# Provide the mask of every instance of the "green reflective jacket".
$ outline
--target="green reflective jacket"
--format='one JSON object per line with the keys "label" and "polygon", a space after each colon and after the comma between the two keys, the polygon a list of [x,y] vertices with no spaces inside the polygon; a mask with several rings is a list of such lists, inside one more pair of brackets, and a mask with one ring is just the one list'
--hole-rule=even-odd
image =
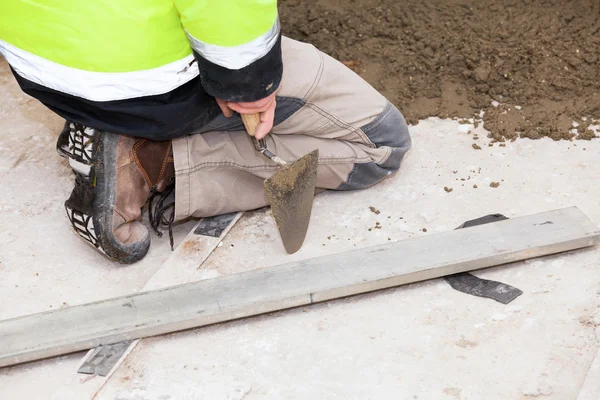
{"label": "green reflective jacket", "polygon": [[249,101],[264,97],[276,89],[281,78],[280,33],[276,0],[2,0],[0,4],[0,52],[9,63],[22,87],[24,82],[90,102],[121,101],[163,95],[178,89],[199,77],[203,89],[210,95],[234,101]]}

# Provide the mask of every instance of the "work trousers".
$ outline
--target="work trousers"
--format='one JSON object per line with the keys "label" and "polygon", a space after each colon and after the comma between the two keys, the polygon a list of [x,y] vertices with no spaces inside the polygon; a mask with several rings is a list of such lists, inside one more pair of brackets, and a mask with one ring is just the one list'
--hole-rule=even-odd
{"label": "work trousers", "polygon": [[[399,169],[404,156],[411,148],[411,141],[404,117],[387,99],[349,68],[310,45],[283,37],[282,52],[284,68],[283,78],[277,93],[277,105],[273,130],[266,140],[268,149],[286,161],[292,162],[315,149],[319,149],[317,188],[343,191],[365,189],[396,173]],[[205,217],[238,211],[257,209],[267,205],[262,182],[282,168],[256,151],[244,128],[240,116],[228,118],[221,115],[196,133],[173,141],[173,151],[176,175],[175,204],[176,220],[191,217]]]}

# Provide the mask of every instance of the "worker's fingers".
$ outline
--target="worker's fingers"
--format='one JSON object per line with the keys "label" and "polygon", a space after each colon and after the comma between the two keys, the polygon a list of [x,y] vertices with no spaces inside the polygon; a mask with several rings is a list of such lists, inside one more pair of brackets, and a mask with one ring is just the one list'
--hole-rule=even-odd
{"label": "worker's fingers", "polygon": [[275,94],[273,93],[267,97],[253,102],[227,102],[228,107],[233,110],[241,114],[249,114],[260,113],[264,112],[274,105],[275,99]]}
{"label": "worker's fingers", "polygon": [[227,105],[230,109],[237,112],[241,114],[250,114],[254,113],[253,111],[249,111],[241,107],[240,107],[238,103],[230,102],[228,102]]}
{"label": "worker's fingers", "polygon": [[230,108],[228,106],[226,101],[220,99],[216,99],[216,101],[225,117],[228,118],[230,118],[233,114],[233,110]]}
{"label": "worker's fingers", "polygon": [[229,102],[227,104],[229,108],[241,114],[251,114],[260,113],[266,111],[268,108],[268,106],[253,107],[245,106],[241,106],[240,103],[235,103]]}
{"label": "worker's fingers", "polygon": [[266,111],[262,112],[260,118],[261,122],[260,122],[255,131],[255,137],[259,140],[264,138],[268,134],[269,134],[273,127],[276,104],[275,99]]}

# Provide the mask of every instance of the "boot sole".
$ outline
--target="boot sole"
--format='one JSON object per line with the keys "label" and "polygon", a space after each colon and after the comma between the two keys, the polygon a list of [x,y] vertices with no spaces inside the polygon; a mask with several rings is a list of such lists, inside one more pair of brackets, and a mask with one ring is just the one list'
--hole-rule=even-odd
{"label": "boot sole", "polygon": [[[93,216],[94,230],[101,248],[107,256],[122,264],[130,264],[141,260],[148,252],[151,240],[148,232],[137,242],[129,244],[124,244],[117,240],[112,231],[113,221],[113,215],[116,197],[116,168],[117,148],[119,140],[119,135],[103,132],[103,137],[98,144],[98,148],[94,151],[92,173],[95,178],[96,185],[93,206]],[[109,231],[105,231],[102,227],[106,227]]]}

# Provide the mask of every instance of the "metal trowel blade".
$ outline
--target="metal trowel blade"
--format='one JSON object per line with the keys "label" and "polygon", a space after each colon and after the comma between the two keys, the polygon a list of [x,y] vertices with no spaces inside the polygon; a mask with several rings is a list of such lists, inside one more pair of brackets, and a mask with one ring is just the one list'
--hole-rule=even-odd
{"label": "metal trowel blade", "polygon": [[294,253],[300,249],[304,241],[309,224],[315,192],[319,151],[316,149],[294,162],[287,165],[264,182],[264,188],[285,249],[290,254]]}

